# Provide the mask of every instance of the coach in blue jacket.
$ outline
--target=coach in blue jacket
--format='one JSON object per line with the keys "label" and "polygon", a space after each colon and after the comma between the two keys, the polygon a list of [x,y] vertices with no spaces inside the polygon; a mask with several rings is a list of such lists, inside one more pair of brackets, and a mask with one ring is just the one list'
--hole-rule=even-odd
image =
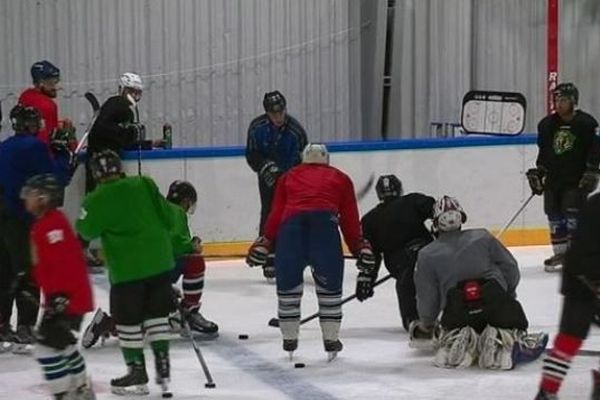
{"label": "coach in blue jacket", "polygon": [[[258,180],[261,204],[259,235],[263,234],[264,225],[270,210],[277,180],[282,174],[301,162],[301,154],[307,143],[307,135],[301,124],[293,117],[286,112],[286,99],[278,90],[264,94],[263,105],[266,112],[254,119],[249,126],[247,139],[246,158],[249,165],[258,175]],[[273,257],[269,257],[269,261],[263,269],[264,276],[268,279],[275,279]]]}

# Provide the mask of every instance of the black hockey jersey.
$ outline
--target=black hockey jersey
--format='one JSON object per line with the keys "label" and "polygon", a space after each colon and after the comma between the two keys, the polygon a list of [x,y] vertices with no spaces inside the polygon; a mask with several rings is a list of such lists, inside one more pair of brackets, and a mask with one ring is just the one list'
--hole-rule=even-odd
{"label": "black hockey jersey", "polygon": [[391,267],[403,260],[405,256],[405,249],[408,244],[416,240],[421,240],[428,242],[432,240],[431,235],[423,222],[432,217],[435,198],[419,193],[411,193],[393,200],[381,203],[364,215],[361,221],[364,236],[371,244],[376,255],[378,266],[381,261],[381,253],[386,266]]}
{"label": "black hockey jersey", "polygon": [[137,140],[137,131],[132,127],[126,125],[133,123],[135,119],[134,112],[128,100],[122,96],[118,95],[109,98],[101,107],[99,114],[95,122],[90,131],[88,142],[88,152],[91,153],[106,149],[110,149],[118,153],[124,149],[133,145]]}
{"label": "black hockey jersey", "polygon": [[573,119],[569,122],[565,122],[555,113],[543,118],[538,125],[538,135],[537,142],[539,149],[536,165],[544,167],[547,171],[545,185],[550,188],[559,189],[577,187],[583,174],[588,166],[597,168],[600,161],[600,146],[596,132],[599,123],[590,115],[578,109]]}
{"label": "black hockey jersey", "polygon": [[566,259],[564,264],[563,277],[561,292],[566,296],[585,299],[591,299],[593,296],[590,290],[582,282],[580,276],[590,281],[600,281],[600,193],[590,197],[580,210],[578,220],[578,226],[570,247],[566,254]]}

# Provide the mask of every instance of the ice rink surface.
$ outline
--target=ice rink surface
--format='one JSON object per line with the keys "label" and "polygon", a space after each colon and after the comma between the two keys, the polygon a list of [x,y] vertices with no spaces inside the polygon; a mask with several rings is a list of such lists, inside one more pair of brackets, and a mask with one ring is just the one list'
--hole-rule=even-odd
{"label": "ice rink surface", "polygon": [[[378,287],[373,298],[363,303],[353,301],[345,305],[341,336],[345,347],[336,360],[328,364],[323,350],[317,319],[302,326],[299,348],[292,363],[282,350],[279,330],[266,325],[269,319],[276,316],[275,288],[265,282],[259,269],[250,269],[241,260],[208,262],[202,313],[220,325],[220,335],[216,340],[199,342],[217,386],[214,390],[204,388],[205,380],[190,343],[184,338],[172,342],[172,390],[176,399],[267,399],[271,400],[286,399],[302,400],[315,399],[358,399],[457,400],[534,399],[541,371],[541,360],[511,371],[483,371],[475,367],[464,370],[444,370],[432,366],[432,355],[408,348],[408,335],[401,327],[392,280]],[[530,331],[546,330],[553,337],[557,328],[561,298],[557,291],[561,275],[543,272],[542,261],[550,252],[549,247],[511,248],[523,271],[518,293],[530,321]],[[24,400],[47,399],[40,370],[33,358],[3,353],[0,357],[0,399]],[[123,374],[125,369],[116,341],[112,339],[102,347],[98,346],[83,352],[96,389],[98,399],[123,399],[110,393],[108,385],[110,379]],[[588,399],[591,385],[590,369],[598,365],[596,357],[576,357],[561,393],[561,399]],[[317,311],[314,286],[307,269],[303,307],[303,317]],[[107,283],[105,277],[94,277],[97,305],[107,308]],[[356,274],[353,262],[347,261],[344,297],[353,294]],[[600,348],[600,337],[594,329],[583,348],[594,349]],[[155,385],[150,384],[151,394],[142,398],[159,399],[161,393]],[[152,356],[146,351],[149,379],[154,377]],[[305,362],[306,368],[294,369],[294,362]],[[249,334],[249,340],[238,340],[238,334]]]}

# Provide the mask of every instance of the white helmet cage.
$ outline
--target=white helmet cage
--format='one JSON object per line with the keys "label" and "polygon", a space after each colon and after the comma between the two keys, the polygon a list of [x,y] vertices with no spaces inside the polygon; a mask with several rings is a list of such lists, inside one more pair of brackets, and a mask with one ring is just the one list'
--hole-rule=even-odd
{"label": "white helmet cage", "polygon": [[329,154],[327,148],[324,144],[314,143],[309,143],[304,149],[302,153],[302,163],[323,164],[329,164]]}

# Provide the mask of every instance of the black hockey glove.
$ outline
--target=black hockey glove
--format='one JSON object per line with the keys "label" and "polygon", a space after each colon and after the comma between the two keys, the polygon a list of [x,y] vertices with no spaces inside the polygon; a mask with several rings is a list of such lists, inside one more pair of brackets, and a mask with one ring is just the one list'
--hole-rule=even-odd
{"label": "black hockey glove", "polygon": [[541,195],[544,191],[544,185],[545,169],[541,168],[532,168],[527,171],[526,174],[527,179],[532,192],[535,195]]}
{"label": "black hockey glove", "polygon": [[273,187],[279,177],[282,173],[281,171],[273,161],[267,161],[259,171],[259,177],[262,181],[267,187]]}
{"label": "black hockey glove", "polygon": [[251,267],[260,266],[266,265],[268,256],[272,251],[272,244],[270,240],[262,236],[257,238],[250,248],[249,248],[246,260],[247,265]]}
{"label": "black hockey glove", "polygon": [[579,182],[579,188],[583,190],[584,192],[589,193],[593,192],[597,188],[600,177],[600,171],[596,168],[588,168],[584,173],[582,177]]}
{"label": "black hockey glove", "polygon": [[356,264],[359,272],[372,275],[375,273],[376,265],[376,259],[369,241],[365,239],[361,239],[356,254],[357,260]]}
{"label": "black hockey glove", "polygon": [[370,274],[359,272],[356,283],[356,289],[355,294],[357,299],[361,302],[373,296],[374,294],[374,284],[376,276],[374,274]]}
{"label": "black hockey glove", "polygon": [[58,317],[63,316],[67,309],[69,305],[70,301],[68,297],[64,295],[60,294],[61,295],[56,295],[50,298],[47,302],[44,308],[44,318],[54,318]]}

